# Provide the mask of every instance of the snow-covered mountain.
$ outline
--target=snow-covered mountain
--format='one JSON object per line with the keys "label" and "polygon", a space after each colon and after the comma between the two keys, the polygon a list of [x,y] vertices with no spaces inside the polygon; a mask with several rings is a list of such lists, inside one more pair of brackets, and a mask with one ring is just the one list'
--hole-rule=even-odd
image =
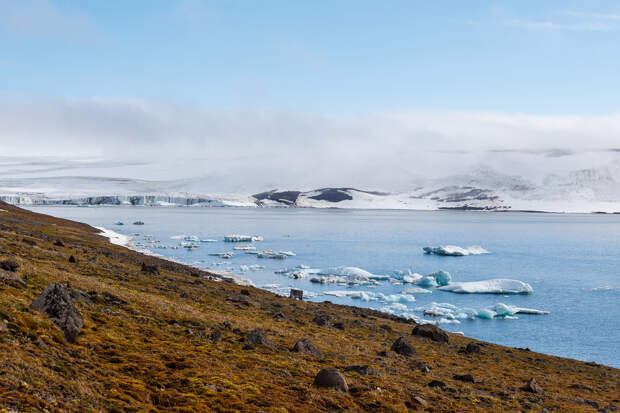
{"label": "snow-covered mountain", "polygon": [[311,190],[288,189],[282,190],[276,189],[253,194],[215,194],[200,190],[200,183],[196,180],[153,181],[115,178],[86,177],[6,178],[0,180],[0,199],[15,204],[129,205],[168,206],[237,206],[327,208],[390,209],[409,209],[426,210],[447,209],[501,211],[520,210],[558,212],[620,212],[620,163],[616,162],[604,167],[578,170],[562,175],[548,175],[538,184],[521,177],[501,173],[489,168],[477,168],[466,174],[416,182],[412,190],[401,192],[370,191],[347,187],[330,187]]}

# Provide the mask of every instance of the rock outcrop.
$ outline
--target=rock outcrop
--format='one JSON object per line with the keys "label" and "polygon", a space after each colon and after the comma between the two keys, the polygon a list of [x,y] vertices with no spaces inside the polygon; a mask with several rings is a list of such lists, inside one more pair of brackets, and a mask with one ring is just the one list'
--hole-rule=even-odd
{"label": "rock outcrop", "polygon": [[306,338],[302,338],[296,342],[291,351],[305,354],[322,359],[323,355],[318,349],[310,340]]}
{"label": "rock outcrop", "polygon": [[408,357],[413,357],[417,355],[417,351],[415,349],[407,340],[404,336],[400,336],[391,346],[391,350],[401,355]]}
{"label": "rock outcrop", "polygon": [[75,342],[80,331],[84,324],[83,318],[74,301],[68,288],[62,284],[51,282],[39,296],[35,300],[31,305],[31,309],[44,313],[62,330],[66,338],[70,342]]}
{"label": "rock outcrop", "polygon": [[431,324],[422,324],[414,327],[412,331],[412,335],[417,336],[428,338],[436,342],[445,343],[449,343],[449,337],[447,333],[436,326]]}

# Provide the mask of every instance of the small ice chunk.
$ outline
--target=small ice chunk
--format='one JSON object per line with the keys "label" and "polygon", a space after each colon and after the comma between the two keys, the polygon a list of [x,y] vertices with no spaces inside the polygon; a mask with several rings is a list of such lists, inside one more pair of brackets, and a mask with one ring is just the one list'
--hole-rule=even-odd
{"label": "small ice chunk", "polygon": [[423,250],[426,254],[433,254],[443,256],[458,256],[477,255],[490,253],[483,248],[479,246],[471,246],[463,248],[458,246],[450,245],[444,245],[446,246],[430,247],[424,247]]}
{"label": "small ice chunk", "polygon": [[432,291],[430,290],[414,286],[410,286],[404,288],[401,293],[406,294],[421,294],[432,293]]}
{"label": "small ice chunk", "polygon": [[489,309],[484,309],[480,311],[479,311],[477,317],[483,319],[493,319],[496,315],[497,314],[493,311]]}
{"label": "small ice chunk", "polygon": [[457,293],[470,293],[493,294],[530,294],[534,291],[530,284],[518,280],[508,279],[493,279],[488,280],[469,282],[456,282],[440,287],[439,290]]}
{"label": "small ice chunk", "polygon": [[437,287],[437,283],[435,277],[431,275],[424,277],[417,282],[418,285],[424,288],[432,288]]}
{"label": "small ice chunk", "polygon": [[448,272],[441,270],[437,271],[428,275],[434,277],[436,282],[438,286],[444,286],[450,284],[451,280],[451,276]]}
{"label": "small ice chunk", "polygon": [[253,235],[252,235],[230,234],[224,237],[224,242],[246,242],[263,241],[263,236]]}

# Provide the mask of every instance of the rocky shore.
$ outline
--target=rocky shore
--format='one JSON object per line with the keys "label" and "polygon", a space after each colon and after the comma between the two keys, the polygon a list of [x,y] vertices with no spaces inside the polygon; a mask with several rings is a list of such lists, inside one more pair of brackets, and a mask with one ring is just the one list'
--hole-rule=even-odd
{"label": "rocky shore", "polygon": [[561,412],[611,412],[620,410],[620,369],[486,343],[372,310],[289,299],[262,290],[237,285],[208,272],[142,254],[110,243],[91,226],[38,214],[0,202],[0,412],[312,412],[317,411],[380,412],[430,411],[434,412],[504,411]]}

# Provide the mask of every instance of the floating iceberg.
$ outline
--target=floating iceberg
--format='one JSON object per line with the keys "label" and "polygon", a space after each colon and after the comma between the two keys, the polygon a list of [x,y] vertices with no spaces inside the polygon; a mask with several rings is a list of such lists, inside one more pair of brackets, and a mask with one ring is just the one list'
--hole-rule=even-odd
{"label": "floating iceberg", "polygon": [[417,283],[420,286],[424,288],[432,288],[437,287],[437,283],[435,277],[434,278],[431,274],[420,279]]}
{"label": "floating iceberg", "polygon": [[214,256],[215,256],[226,259],[230,259],[234,257],[234,254],[231,252],[228,252],[224,253],[211,253],[207,255]]}
{"label": "floating iceberg", "polygon": [[203,243],[212,243],[219,242],[215,239],[200,239],[200,242]]}
{"label": "floating iceberg", "polygon": [[423,294],[432,293],[432,291],[430,290],[414,286],[408,286],[410,287],[405,287],[402,291],[403,294]]}
{"label": "floating iceberg", "polygon": [[200,240],[197,236],[193,235],[188,235],[190,236],[186,236],[183,238],[185,241],[194,242],[199,242]]}
{"label": "floating iceberg", "polygon": [[444,286],[450,284],[451,280],[451,276],[448,272],[441,270],[438,271],[430,274],[429,273],[428,277],[433,277],[435,280],[437,285],[440,286]]}
{"label": "floating iceberg", "polygon": [[498,303],[494,308],[494,310],[498,316],[513,316],[517,314],[545,315],[550,313],[548,311],[526,308],[522,308],[514,306],[510,306],[502,303]]}
{"label": "floating iceberg", "polygon": [[[323,294],[339,297],[349,297],[353,299],[358,299],[362,301],[377,301],[387,303],[408,303],[415,302],[415,297],[408,294],[394,294],[388,295],[367,291],[345,290],[337,290],[333,291],[328,291]],[[407,309],[406,305],[404,308]]]}
{"label": "floating iceberg", "polygon": [[246,242],[263,241],[263,237],[262,236],[254,235],[245,235],[235,234],[231,234],[224,237],[224,241],[227,242]]}
{"label": "floating iceberg", "polygon": [[279,255],[280,254],[288,256],[295,256],[297,255],[293,252],[291,251],[279,251]]}
{"label": "floating iceberg", "polygon": [[258,252],[257,257],[259,258],[280,259],[284,259],[288,257],[289,256],[272,250],[266,250],[264,251]]}
{"label": "floating iceberg", "polygon": [[379,276],[357,267],[346,267],[335,267],[319,271],[318,273],[322,277],[315,277],[310,280],[312,282],[325,284],[326,283],[358,284],[374,284],[378,282],[374,279]]}
{"label": "floating iceberg", "polygon": [[409,272],[409,274],[402,277],[402,282],[405,283],[416,283],[422,279],[423,277],[422,275],[417,273],[413,273]]}
{"label": "floating iceberg", "polygon": [[491,279],[493,280],[488,280],[469,282],[456,282],[440,287],[439,290],[452,292],[455,293],[470,293],[493,294],[530,294],[534,291],[530,284],[518,280],[506,279]]}
{"label": "floating iceberg", "polygon": [[424,253],[429,254],[433,254],[443,256],[458,256],[477,255],[490,253],[483,248],[479,246],[471,246],[463,248],[458,246],[450,245],[445,246],[431,247],[424,247],[423,249]]}

